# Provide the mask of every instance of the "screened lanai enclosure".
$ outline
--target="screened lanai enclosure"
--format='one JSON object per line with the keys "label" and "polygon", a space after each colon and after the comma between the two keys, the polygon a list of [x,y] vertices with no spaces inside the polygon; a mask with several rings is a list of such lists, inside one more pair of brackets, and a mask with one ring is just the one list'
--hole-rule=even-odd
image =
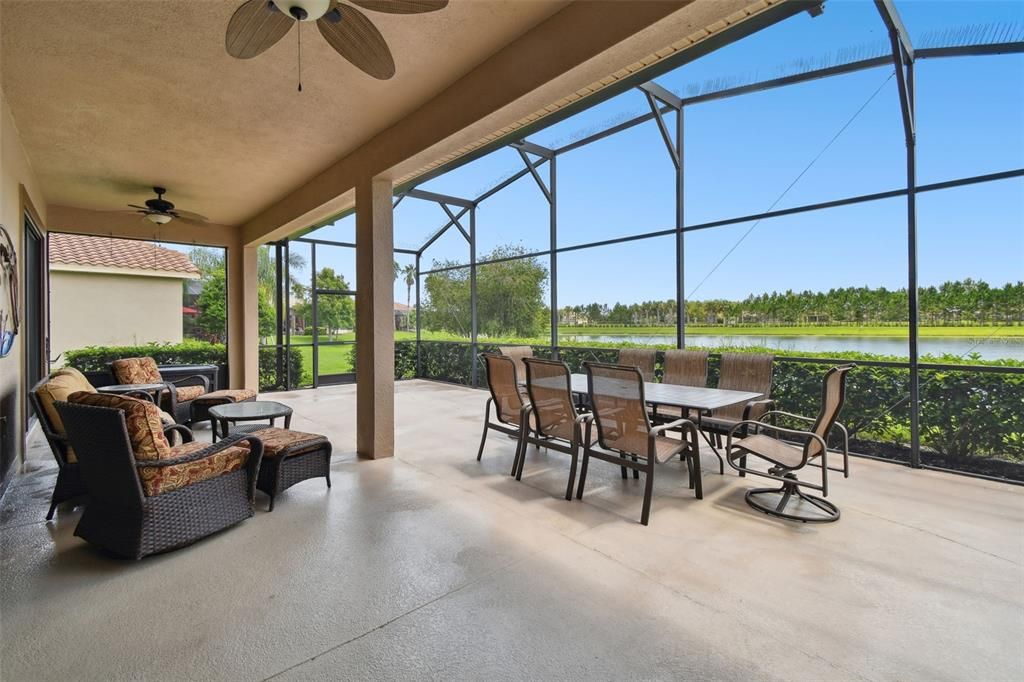
{"label": "screened lanai enclosure", "polygon": [[[711,386],[716,382],[715,360],[724,349],[774,353],[773,397],[782,410],[813,415],[819,406],[820,376],[840,359],[855,361],[843,416],[858,455],[1024,482],[1024,27],[1015,5],[972,6],[959,24],[934,26],[926,8],[900,2],[828,4],[709,53],[668,64],[654,80],[618,84],[540,121],[514,140],[502,139],[395,190],[396,377],[485,385],[477,354],[510,344],[531,345],[536,356],[561,358],[577,372],[587,360],[614,361],[621,346],[702,347],[712,350]],[[284,242],[269,245],[277,282],[265,305],[270,326],[261,349],[261,380],[264,390],[306,388],[352,380],[359,334],[354,322],[355,217],[348,213]]]}

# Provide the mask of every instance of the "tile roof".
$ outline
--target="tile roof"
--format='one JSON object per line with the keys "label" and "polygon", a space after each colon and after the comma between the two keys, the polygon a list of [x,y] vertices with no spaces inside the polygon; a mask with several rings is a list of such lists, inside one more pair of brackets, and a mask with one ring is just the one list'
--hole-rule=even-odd
{"label": "tile roof", "polygon": [[161,247],[145,241],[60,233],[49,233],[49,262],[84,266],[125,268],[185,273],[199,275],[200,271],[184,253]]}

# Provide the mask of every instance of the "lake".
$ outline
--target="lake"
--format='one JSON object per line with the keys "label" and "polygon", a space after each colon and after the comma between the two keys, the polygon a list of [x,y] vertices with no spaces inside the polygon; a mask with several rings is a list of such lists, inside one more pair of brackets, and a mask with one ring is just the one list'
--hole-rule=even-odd
{"label": "lake", "polygon": [[[723,334],[719,335],[686,335],[687,346],[710,347],[766,347],[780,350],[801,352],[809,356],[822,352],[854,351],[907,357],[907,339],[898,337],[854,336],[820,336],[734,335]],[[949,354],[965,357],[970,353],[977,353],[981,358],[989,360],[1004,359],[1024,360],[1024,337],[1004,338],[937,337],[919,339],[919,351],[921,355],[938,355]],[[668,335],[579,335],[564,334],[561,339],[584,343],[588,341],[612,343],[660,344],[675,345],[675,337]]]}

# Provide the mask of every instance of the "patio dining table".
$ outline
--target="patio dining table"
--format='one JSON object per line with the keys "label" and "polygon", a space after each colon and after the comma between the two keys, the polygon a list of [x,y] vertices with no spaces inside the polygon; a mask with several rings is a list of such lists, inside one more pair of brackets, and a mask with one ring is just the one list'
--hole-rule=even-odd
{"label": "patio dining table", "polygon": [[[724,461],[721,455],[702,428],[701,419],[703,415],[716,409],[760,399],[764,396],[759,393],[733,390],[650,382],[644,382],[644,397],[646,402],[654,407],[663,406],[680,408],[685,416],[689,410],[695,411],[697,416],[696,424],[699,431],[720,461],[720,473],[724,473]],[[587,395],[589,391],[588,378],[587,374],[571,374],[571,389],[574,394]]]}

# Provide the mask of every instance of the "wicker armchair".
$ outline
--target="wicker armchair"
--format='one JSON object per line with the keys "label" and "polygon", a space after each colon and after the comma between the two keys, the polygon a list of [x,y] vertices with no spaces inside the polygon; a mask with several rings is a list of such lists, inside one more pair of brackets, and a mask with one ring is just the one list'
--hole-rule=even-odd
{"label": "wicker armchair", "polygon": [[262,455],[262,443],[252,434],[236,434],[211,445],[193,442],[191,431],[180,424],[170,428],[179,431],[186,442],[172,449],[157,426],[155,406],[136,399],[115,395],[75,393],[67,401],[55,403],[70,441],[78,455],[81,476],[90,497],[74,534],[118,556],[136,558],[181,547],[252,516],[255,486]]}
{"label": "wicker armchair", "polygon": [[150,357],[117,359],[109,364],[109,368],[116,381],[122,384],[165,383],[169,389],[161,396],[163,409],[173,415],[177,422],[189,425],[197,421],[209,420],[209,407],[221,404],[255,400],[256,392],[249,389],[238,389],[211,391],[210,380],[205,376],[196,374],[171,382],[165,382],[154,359]]}
{"label": "wicker armchair", "polygon": [[[55,406],[56,402],[66,400],[71,394],[79,392],[96,393],[95,389],[81,372],[71,367],[66,367],[57,370],[37,383],[29,392],[29,399],[40,426],[58,466],[58,473],[46,519],[51,520],[58,504],[85,496],[87,492],[78,463],[77,456],[67,437],[62,420]],[[174,419],[166,413],[161,413],[161,420],[169,437],[174,433]],[[130,394],[152,403],[152,396],[144,392]]]}
{"label": "wicker armchair", "polygon": [[[655,463],[664,463],[679,455],[683,455],[687,462],[690,488],[695,490],[696,499],[702,499],[699,436],[695,425],[688,420],[682,419],[652,428],[646,407],[642,373],[635,367],[594,363],[585,363],[589,379],[589,396],[598,433],[599,450],[589,443],[584,448],[577,498],[582,498],[590,458],[596,458],[620,466],[623,478],[627,478],[626,469],[632,469],[636,478],[640,472],[645,472],[645,489],[641,520],[642,525],[648,525],[653,491]],[[663,434],[669,430],[681,431],[681,440],[670,439]]]}
{"label": "wicker armchair", "polygon": [[653,349],[633,348],[624,348],[619,350],[618,357],[618,365],[635,367],[639,370],[645,382],[656,382],[655,372],[656,358],[657,351]]}
{"label": "wicker armchair", "polygon": [[513,468],[517,480],[521,480],[524,466],[526,449],[529,444],[568,454],[571,459],[565,499],[571,501],[576,477],[578,456],[581,446],[591,441],[591,421],[594,415],[587,413],[579,414],[573,401],[570,370],[566,363],[529,357],[524,359],[526,371],[526,383],[529,400],[527,409],[532,419],[522,420],[526,427],[520,442]]}
{"label": "wicker armchair", "polygon": [[[769,411],[756,420],[746,420],[734,425],[728,435],[726,454],[729,464],[740,473],[766,477],[783,483],[779,488],[760,488],[749,490],[744,497],[750,506],[769,515],[804,522],[831,522],[840,519],[838,507],[824,499],[828,494],[828,471],[840,471],[849,476],[848,432],[837,420],[844,403],[846,375],[855,365],[849,364],[831,368],[823,377],[822,402],[818,416],[814,419],[780,411]],[[842,434],[843,467],[828,467],[827,438],[834,427]],[[819,466],[821,473],[821,485],[799,480],[794,473],[809,465]],[[805,431],[781,427],[764,421],[782,418],[811,423],[811,428]],[[748,455],[769,463],[768,472],[747,467]],[[821,491],[822,497],[804,493],[801,487]],[[754,433],[734,441],[734,437],[749,430]],[[802,507],[801,502],[807,503],[808,507]]]}

